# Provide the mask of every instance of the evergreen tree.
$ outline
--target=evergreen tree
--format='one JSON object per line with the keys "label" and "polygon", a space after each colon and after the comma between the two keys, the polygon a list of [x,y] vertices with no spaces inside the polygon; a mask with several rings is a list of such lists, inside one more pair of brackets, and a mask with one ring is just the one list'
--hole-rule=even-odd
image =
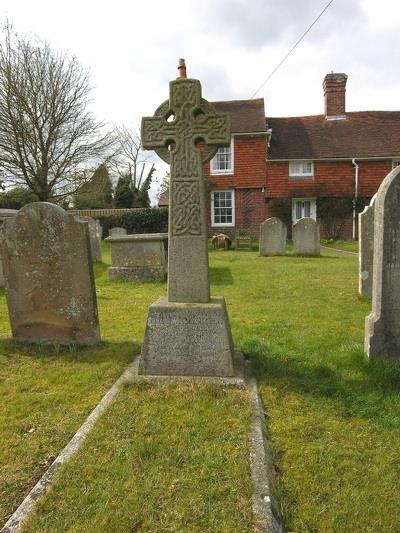
{"label": "evergreen tree", "polygon": [[128,208],[133,207],[134,203],[135,197],[134,193],[131,187],[131,183],[130,176],[125,175],[119,178],[116,186],[114,200],[114,204],[116,208]]}
{"label": "evergreen tree", "polygon": [[74,205],[76,209],[84,209],[107,208],[112,207],[112,186],[109,174],[107,168],[103,163],[96,170],[90,180],[83,186],[79,189],[78,193],[74,195]]}

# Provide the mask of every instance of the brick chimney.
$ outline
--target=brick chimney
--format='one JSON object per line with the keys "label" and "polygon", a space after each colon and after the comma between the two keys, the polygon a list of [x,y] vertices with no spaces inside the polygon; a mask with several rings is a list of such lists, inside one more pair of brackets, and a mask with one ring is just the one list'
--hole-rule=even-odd
{"label": "brick chimney", "polygon": [[178,73],[178,78],[186,78],[186,65],[185,60],[184,58],[180,58],[178,64],[178,69],[179,75]]}
{"label": "brick chimney", "polygon": [[335,73],[331,73],[326,75],[323,82],[325,109],[325,118],[329,120],[340,119],[345,119],[345,93],[346,89],[347,75],[343,73]]}

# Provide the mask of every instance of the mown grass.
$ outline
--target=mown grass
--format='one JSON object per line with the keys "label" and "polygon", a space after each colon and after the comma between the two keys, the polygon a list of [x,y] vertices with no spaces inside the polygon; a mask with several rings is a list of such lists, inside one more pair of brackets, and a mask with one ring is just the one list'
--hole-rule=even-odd
{"label": "mown grass", "polygon": [[[103,344],[97,347],[80,349],[17,344],[9,340],[10,332],[4,290],[0,289],[0,509],[0,525],[4,522],[66,444],[89,413],[135,355],[139,353],[143,335],[147,307],[165,287],[160,284],[154,284],[145,291],[119,283],[108,285],[105,264],[95,264],[98,303]],[[105,261],[109,260],[109,248],[104,245]]]}
{"label": "mown grass", "polygon": [[[400,484],[400,366],[382,362],[366,362],[363,353],[364,318],[370,311],[370,303],[357,296],[357,257],[329,253],[319,258],[277,257],[259,257],[257,252],[218,251],[210,253],[212,293],[226,296],[235,343],[249,357],[258,380],[268,416],[268,429],[272,442],[277,474],[277,488],[286,528],[291,531],[400,531],[400,516],[397,509]],[[123,430],[131,413],[143,412],[143,422],[152,420],[148,433],[150,442],[160,430],[162,445],[168,446],[156,414],[161,407],[157,401],[153,410],[152,388],[144,392],[144,404],[139,408],[136,388],[128,388],[122,393],[128,413],[109,414],[97,427],[91,445],[75,458],[76,470],[68,466],[32,523],[32,530],[40,531],[45,517],[56,525],[63,492],[75,491],[74,499],[68,496],[71,508],[78,504],[94,482],[94,494],[105,493],[98,506],[107,501],[107,509],[111,509],[123,462],[118,462],[111,485],[108,480],[114,475],[105,465],[107,434],[112,440],[113,446],[123,450],[133,425],[125,435]],[[106,281],[105,272],[97,268],[97,286],[103,333],[114,342],[141,342],[148,304],[165,291],[165,285],[153,283],[134,285]],[[178,518],[171,531],[196,531],[196,520],[203,520],[198,513],[187,528],[179,504],[197,510],[206,502],[193,504],[187,494],[180,493],[175,506],[173,493],[157,497],[157,483],[152,473],[148,497],[151,492],[163,512],[154,511],[154,525],[134,521],[140,510],[126,518],[118,515],[119,506],[111,512],[120,517],[113,526],[129,524],[138,531],[169,531],[156,526],[171,506]],[[234,513],[227,489],[219,498],[219,527],[201,525],[198,531],[246,531],[245,525],[223,527],[225,503]],[[173,464],[163,471],[163,458],[155,454],[144,462],[141,474],[145,479],[152,467],[170,478],[169,468],[181,479]],[[229,477],[228,484],[248,501],[248,478],[238,476],[236,483]],[[165,402],[179,418],[180,391],[175,389]],[[216,418],[212,404],[198,399],[204,407],[204,420]],[[60,530],[75,531],[76,517],[67,516]],[[86,516],[76,513],[87,525],[87,531],[103,531]],[[134,463],[140,454],[129,440],[127,453]],[[91,470],[89,447],[98,459],[100,470]],[[92,515],[101,516],[94,499],[89,502]],[[138,502],[128,489],[125,494],[135,509]],[[181,452],[182,458],[194,450],[187,442]],[[197,486],[198,478],[189,475],[192,485]],[[240,512],[247,516],[246,505],[242,504]],[[161,449],[154,444],[147,452]],[[175,443],[176,436],[172,430],[170,438]],[[248,461],[245,448],[242,460]],[[194,408],[197,400],[187,404]]]}
{"label": "mown grass", "polygon": [[359,248],[359,242],[356,240],[343,240],[339,239],[332,242],[331,242],[326,239],[322,239],[321,242],[322,245],[325,246],[351,252],[358,252]]}
{"label": "mown grass", "polygon": [[101,419],[77,456],[63,468],[57,484],[40,503],[33,517],[24,529],[25,532],[85,531],[90,532],[107,531],[129,532],[133,531],[160,532],[188,531],[192,532],[225,531],[252,532],[251,489],[248,460],[248,432],[251,407],[248,392],[243,389],[229,390],[217,385],[171,383],[157,386],[142,384],[127,384],[120,393],[116,401]]}
{"label": "mown grass", "polygon": [[370,302],[360,299],[357,294],[357,257],[328,254],[319,258],[260,258],[255,255],[214,255],[215,273],[231,265],[233,284],[221,287],[228,300],[236,344],[251,357],[268,415],[268,421],[278,476],[277,488],[287,531],[400,531],[400,516],[398,512],[400,481],[400,367],[386,362],[366,362],[363,352],[364,318],[370,311]]}

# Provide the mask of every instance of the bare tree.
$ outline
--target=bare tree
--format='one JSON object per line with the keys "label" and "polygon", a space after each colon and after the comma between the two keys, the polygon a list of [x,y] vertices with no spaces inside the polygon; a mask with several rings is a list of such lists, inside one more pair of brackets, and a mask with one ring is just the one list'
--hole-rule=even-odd
{"label": "bare tree", "polygon": [[72,193],[91,177],[88,167],[95,167],[106,158],[113,145],[113,137],[103,132],[104,126],[96,120],[88,109],[90,90],[88,74],[80,65],[75,57],[53,52],[48,44],[20,37],[7,22],[3,28],[3,41],[0,45],[0,174],[8,185],[24,185],[35,193],[40,200],[54,199]]}
{"label": "bare tree", "polygon": [[118,148],[112,160],[111,164],[118,175],[125,177],[129,177],[132,189],[135,190],[141,190],[145,181],[151,178],[154,171],[153,154],[143,150],[139,132],[135,129],[131,130],[124,125],[115,128],[114,132]]}

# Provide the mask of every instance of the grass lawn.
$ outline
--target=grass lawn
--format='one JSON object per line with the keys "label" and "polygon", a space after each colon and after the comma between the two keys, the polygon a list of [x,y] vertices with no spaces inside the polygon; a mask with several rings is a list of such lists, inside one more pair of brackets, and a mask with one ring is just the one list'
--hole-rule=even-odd
{"label": "grass lawn", "polygon": [[359,248],[359,242],[356,240],[336,240],[333,242],[329,242],[325,239],[321,239],[321,245],[332,248],[340,249],[341,250],[353,252],[357,252],[358,254]]}
{"label": "grass lawn", "polygon": [[[370,312],[370,302],[357,297],[357,257],[329,253],[319,258],[259,257],[258,252],[212,251],[210,255],[212,294],[226,296],[235,343],[252,361],[268,416],[268,425],[278,477],[277,491],[288,531],[400,531],[399,496],[400,490],[400,367],[383,362],[367,363],[363,355],[364,318]],[[245,429],[248,423],[248,400],[243,391],[223,391],[212,387],[173,385],[158,387],[126,386],[72,462],[62,469],[56,483],[28,524],[28,531],[251,531],[250,492]],[[148,304],[165,291],[165,285],[154,283],[138,285],[106,281],[106,265],[97,265],[96,279],[103,337],[107,342],[106,348],[72,354],[25,354],[15,348],[13,357],[29,366],[41,364],[26,393],[25,411],[11,411],[7,401],[0,404],[10,429],[32,411],[45,418],[54,411],[59,417],[46,432],[54,434],[62,427],[74,428],[83,415],[82,398],[88,403],[88,394],[101,396],[107,374],[101,367],[119,366],[118,372],[140,346]],[[46,453],[51,444],[58,451],[69,437],[40,441],[36,430],[29,434],[32,424],[27,422],[25,433],[13,433],[18,444],[37,439],[37,448]],[[62,385],[71,390],[68,399],[62,389],[56,393],[65,410],[39,403],[44,390],[56,390],[63,375]],[[14,402],[23,385],[13,389],[13,382],[24,379],[6,362],[7,375],[1,384]],[[32,458],[13,483],[30,473],[36,456],[30,452]],[[34,388],[47,368],[47,386]],[[10,448],[5,453],[3,440],[0,457],[7,462]],[[83,357],[87,374],[84,380],[79,369]],[[10,462],[19,465],[22,453]],[[16,492],[8,507],[19,500]],[[15,446],[10,436],[5,445]],[[24,372],[28,380],[33,367]],[[63,373],[68,361],[70,374]]]}

